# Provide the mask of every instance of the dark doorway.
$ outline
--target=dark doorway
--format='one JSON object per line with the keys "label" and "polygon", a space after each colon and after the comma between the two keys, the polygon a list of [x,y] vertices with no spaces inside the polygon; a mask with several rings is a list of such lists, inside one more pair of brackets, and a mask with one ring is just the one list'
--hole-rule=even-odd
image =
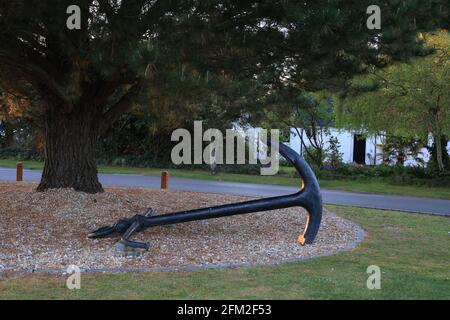
{"label": "dark doorway", "polygon": [[365,164],[366,152],[366,140],[364,136],[358,135],[354,135],[354,141],[353,160],[354,162],[360,164]]}

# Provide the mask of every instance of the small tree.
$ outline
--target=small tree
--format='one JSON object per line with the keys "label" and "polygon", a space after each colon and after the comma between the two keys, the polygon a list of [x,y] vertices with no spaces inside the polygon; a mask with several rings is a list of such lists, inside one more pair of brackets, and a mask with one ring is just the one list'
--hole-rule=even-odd
{"label": "small tree", "polygon": [[327,158],[331,167],[333,168],[337,168],[342,164],[343,160],[343,153],[340,152],[340,145],[339,141],[337,137],[332,136],[329,140],[329,146],[327,150]]}
{"label": "small tree", "polygon": [[[440,153],[442,160],[442,164],[445,170],[450,171],[450,156],[448,152],[446,147],[448,144],[449,140],[446,135],[441,137],[442,152]],[[431,169],[435,170],[439,170],[439,168],[438,155],[439,155],[436,141],[434,141],[432,145],[428,147],[428,151],[429,151],[431,156],[428,164]]]}
{"label": "small tree", "polygon": [[442,137],[450,134],[450,35],[446,30],[433,34],[422,34],[421,37],[435,53],[423,58],[414,59],[408,64],[397,64],[380,71],[374,70],[369,77],[358,77],[353,81],[354,97],[347,98],[340,107],[339,118],[341,125],[352,128],[364,128],[371,132],[386,131],[395,136],[414,138],[418,136],[426,136],[431,132],[436,146],[436,159],[439,171],[444,171],[443,153],[447,153],[442,143]]}
{"label": "small tree", "polygon": [[329,129],[334,123],[333,99],[330,96],[322,92],[304,92],[286,88],[278,92],[267,97],[267,106],[265,109],[264,115],[267,122],[274,124],[293,132],[299,139],[304,155],[310,162],[318,167],[322,167],[326,156],[325,145],[329,138],[330,133]]}
{"label": "small tree", "polygon": [[388,134],[385,138],[384,144],[379,145],[381,148],[381,152],[377,155],[382,158],[383,163],[388,164],[388,165],[394,163],[403,166],[405,162],[408,158],[412,158],[414,161],[420,165],[424,165],[423,152],[421,151],[426,145],[421,139],[417,139],[408,137],[401,137],[390,135]]}

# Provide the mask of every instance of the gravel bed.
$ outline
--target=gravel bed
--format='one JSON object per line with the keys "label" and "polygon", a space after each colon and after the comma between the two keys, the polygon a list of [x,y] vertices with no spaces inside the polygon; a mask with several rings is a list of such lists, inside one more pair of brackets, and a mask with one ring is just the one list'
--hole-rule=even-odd
{"label": "gravel bed", "polygon": [[131,259],[117,256],[114,249],[117,238],[94,240],[86,239],[89,232],[105,225],[111,225],[121,218],[130,217],[152,206],[158,214],[248,200],[244,197],[227,195],[131,188],[107,188],[104,194],[90,195],[67,189],[53,190],[43,193],[33,192],[36,185],[25,183],[0,183],[0,270],[17,272],[47,270],[63,270],[73,264],[84,270],[120,270],[192,268],[231,265],[273,264],[277,262],[308,258],[327,254],[348,248],[361,240],[361,230],[357,225],[325,210],[320,231],[314,245],[301,246],[296,241],[304,226],[306,215],[303,209],[295,208],[166,226],[152,228],[136,235],[134,239],[150,242],[150,250],[139,258]]}

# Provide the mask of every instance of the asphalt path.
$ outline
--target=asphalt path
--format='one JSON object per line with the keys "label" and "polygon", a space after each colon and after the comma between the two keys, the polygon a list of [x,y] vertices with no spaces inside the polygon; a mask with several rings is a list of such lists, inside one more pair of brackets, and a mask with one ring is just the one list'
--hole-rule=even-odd
{"label": "asphalt path", "polygon": [[[405,196],[400,196],[357,193],[322,189],[324,203],[328,204],[349,206],[420,213],[450,216],[450,200],[445,200]],[[170,177],[170,189],[198,192],[216,193],[260,197],[267,197],[283,195],[295,192],[299,189],[291,187],[271,185],[211,181]],[[101,183],[105,186],[116,186],[135,187],[156,188],[160,188],[160,178],[155,176],[130,175],[120,174],[100,174],[99,177]],[[14,181],[16,176],[15,169],[5,168],[0,168],[0,181]],[[41,174],[41,170],[24,170],[24,181],[36,182],[40,180]]]}

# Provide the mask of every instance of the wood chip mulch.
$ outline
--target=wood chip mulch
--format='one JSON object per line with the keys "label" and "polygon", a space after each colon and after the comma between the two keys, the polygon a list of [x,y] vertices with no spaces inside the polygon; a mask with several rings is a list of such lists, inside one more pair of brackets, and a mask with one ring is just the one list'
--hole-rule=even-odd
{"label": "wood chip mulch", "polygon": [[361,231],[358,226],[325,210],[318,238],[313,245],[300,246],[296,241],[304,226],[306,215],[303,209],[295,208],[166,226],[152,228],[136,235],[135,240],[148,241],[151,249],[139,258],[132,259],[116,256],[115,245],[119,238],[91,240],[86,237],[89,232],[103,226],[114,224],[119,218],[130,217],[151,207],[159,214],[248,200],[244,197],[227,195],[145,189],[108,188],[104,194],[91,195],[66,189],[54,190],[43,193],[34,192],[35,184],[21,183],[0,183],[0,271],[18,271],[55,269],[62,270],[71,265],[76,265],[83,269],[114,269],[153,268],[242,264],[264,264],[311,257],[325,254],[342,249],[358,240]]}

